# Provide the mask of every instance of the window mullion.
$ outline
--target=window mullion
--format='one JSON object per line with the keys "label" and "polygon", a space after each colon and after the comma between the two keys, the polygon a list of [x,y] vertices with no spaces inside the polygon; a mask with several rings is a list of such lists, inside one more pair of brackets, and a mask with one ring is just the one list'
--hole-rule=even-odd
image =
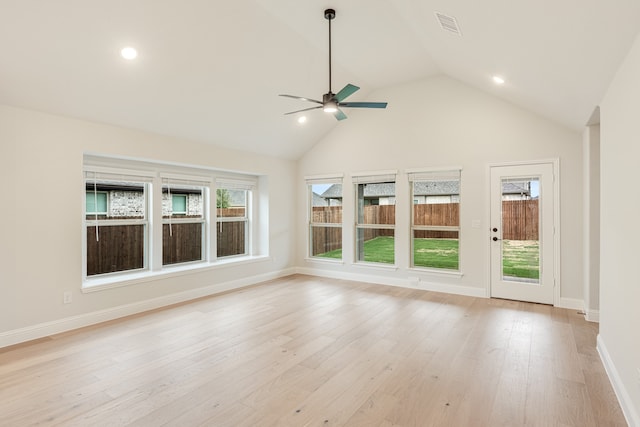
{"label": "window mullion", "polygon": [[151,186],[151,191],[148,192],[150,196],[149,204],[150,208],[149,217],[150,222],[149,233],[149,245],[148,243],[149,252],[148,257],[150,262],[149,269],[152,271],[158,271],[162,269],[163,226],[162,211],[162,182],[160,176],[155,176]]}

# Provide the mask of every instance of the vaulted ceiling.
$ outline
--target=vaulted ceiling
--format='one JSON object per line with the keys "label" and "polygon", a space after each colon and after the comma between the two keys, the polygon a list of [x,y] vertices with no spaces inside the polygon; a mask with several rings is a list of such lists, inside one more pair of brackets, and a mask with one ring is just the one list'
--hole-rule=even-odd
{"label": "vaulted ceiling", "polygon": [[[321,0],[245,0],[241,1],[177,0],[0,0],[0,103],[154,132],[244,150],[295,159],[340,123],[320,110],[309,112],[305,125],[282,113],[311,106],[303,102],[276,96],[283,93],[319,98],[328,90],[328,28],[322,12],[329,6],[337,10],[333,24],[333,92],[350,82],[362,88],[348,99],[355,101],[375,100],[375,90],[443,73],[578,131],[587,122],[640,29],[640,2],[636,0],[549,0],[527,1],[501,0],[353,0],[341,2]],[[456,19],[461,35],[442,29],[434,13],[440,12]],[[140,53],[134,62],[121,58],[119,51],[130,44]],[[497,88],[491,81],[493,75],[502,75],[507,83]]]}

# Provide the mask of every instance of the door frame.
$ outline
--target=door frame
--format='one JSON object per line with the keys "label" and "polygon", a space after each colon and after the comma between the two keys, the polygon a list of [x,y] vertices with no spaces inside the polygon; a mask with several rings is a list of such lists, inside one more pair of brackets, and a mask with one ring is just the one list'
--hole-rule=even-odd
{"label": "door frame", "polygon": [[526,161],[496,162],[488,163],[486,167],[485,176],[485,183],[486,193],[485,198],[487,205],[485,215],[486,219],[485,222],[486,226],[484,235],[486,240],[486,280],[485,293],[487,298],[491,298],[491,193],[491,167],[518,166],[546,164],[551,164],[553,171],[553,187],[554,191],[553,200],[553,213],[554,229],[553,240],[554,254],[553,258],[554,294],[553,306],[560,306],[561,292],[560,240],[561,231],[560,226],[560,158],[552,158],[550,159],[545,159]]}

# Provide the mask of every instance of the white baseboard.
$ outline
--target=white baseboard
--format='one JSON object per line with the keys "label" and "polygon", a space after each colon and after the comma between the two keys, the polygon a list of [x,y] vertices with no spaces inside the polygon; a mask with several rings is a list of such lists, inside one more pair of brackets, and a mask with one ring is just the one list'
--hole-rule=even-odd
{"label": "white baseboard", "polygon": [[[297,273],[322,277],[357,281],[417,289],[483,298],[488,298],[485,288],[438,283],[420,279],[417,283],[414,280],[365,274],[347,273],[340,271],[302,267],[297,268]],[[561,297],[557,306],[563,308],[580,311],[584,310],[584,300],[578,299]],[[594,311],[590,314],[599,320],[599,312]]]}
{"label": "white baseboard", "polygon": [[562,308],[573,310],[583,311],[584,307],[584,301],[580,299],[569,298],[561,297],[558,303],[557,307]]}
{"label": "white baseboard", "polygon": [[586,310],[585,317],[586,321],[598,323],[600,322],[599,315],[599,310]]}
{"label": "white baseboard", "polygon": [[437,283],[418,280],[417,282],[407,279],[379,276],[367,274],[348,273],[321,269],[317,269],[305,267],[299,267],[296,271],[300,274],[322,277],[371,283],[415,289],[469,296],[484,298],[488,297],[484,288]]}
{"label": "white baseboard", "polygon": [[627,422],[630,427],[640,427],[640,417],[633,405],[631,398],[616,368],[604,342],[600,334],[597,338],[597,349],[605,369],[621,407]]}
{"label": "white baseboard", "polygon": [[262,274],[177,293],[167,295],[147,300],[106,309],[43,323],[23,328],[0,333],[0,348],[25,342],[84,327],[111,320],[195,299],[245,287],[269,280],[291,275],[296,273],[295,267],[283,270]]}

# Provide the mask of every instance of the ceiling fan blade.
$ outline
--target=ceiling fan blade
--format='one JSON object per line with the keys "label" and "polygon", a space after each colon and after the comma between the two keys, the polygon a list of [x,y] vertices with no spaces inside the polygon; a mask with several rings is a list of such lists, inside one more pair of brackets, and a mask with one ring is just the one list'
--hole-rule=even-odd
{"label": "ceiling fan blade", "polygon": [[345,99],[361,88],[351,84],[348,84],[336,94],[335,99],[339,102]]}
{"label": "ceiling fan blade", "polygon": [[297,113],[306,111],[318,109],[322,108],[322,106],[315,106],[317,107],[312,107],[304,109],[294,111],[290,112],[284,113],[284,115],[288,115]]}
{"label": "ceiling fan blade", "polygon": [[346,119],[347,119],[347,117],[345,113],[342,110],[338,109],[337,110],[337,111],[333,113],[336,119],[339,121]]}
{"label": "ceiling fan blade", "polygon": [[386,108],[387,106],[387,102],[341,102],[338,104],[340,107],[357,108]]}
{"label": "ceiling fan blade", "polygon": [[279,96],[292,98],[295,99],[312,102],[320,104],[322,104],[322,102],[317,100],[304,97],[297,96],[284,94],[279,94]]}

